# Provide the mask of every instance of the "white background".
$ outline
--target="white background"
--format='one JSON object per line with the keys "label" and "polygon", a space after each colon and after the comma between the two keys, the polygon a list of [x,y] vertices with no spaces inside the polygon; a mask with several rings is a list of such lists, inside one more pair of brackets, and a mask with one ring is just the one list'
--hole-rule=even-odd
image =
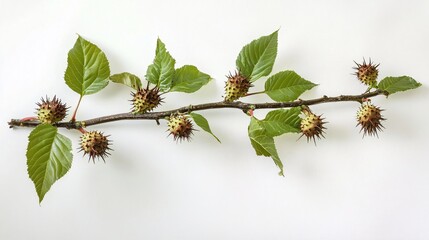
{"label": "white background", "polygon": [[[205,1],[54,1],[38,0],[12,1],[0,0],[0,142],[0,239],[305,239],[429,239],[429,213],[428,106],[429,2],[424,0],[392,1],[231,1],[227,0]],[[55,183],[40,206],[33,184],[27,175],[25,152],[30,129],[8,129],[6,122],[10,119],[34,115],[35,103],[40,97],[57,95],[73,109],[79,97],[63,83],[67,53],[79,34],[96,44],[105,52],[109,60],[112,74],[127,71],[143,77],[147,67],[153,59],[156,39],[159,35],[179,65],[193,64],[216,79],[194,95],[179,93],[167,94],[161,111],[195,103],[221,100],[226,73],[235,70],[235,59],[242,46],[260,36],[269,34],[280,27],[278,54],[273,73],[288,69],[295,70],[303,77],[321,85],[301,96],[306,99],[325,95],[360,94],[366,89],[352,74],[353,60],[371,57],[380,67],[380,77],[409,75],[424,84],[422,88],[388,97],[375,97],[372,102],[385,110],[385,130],[379,138],[363,137],[355,126],[356,103],[325,104],[312,107],[313,111],[324,116],[329,121],[326,137],[315,146],[302,139],[297,142],[298,134],[276,138],[277,148],[285,166],[285,178],[277,176],[278,170],[271,159],[256,156],[247,137],[248,117],[238,110],[215,110],[203,112],[222,144],[203,132],[196,132],[191,142],[175,143],[167,134],[165,121],[159,127],[152,121],[125,121],[90,127],[112,135],[114,151],[106,164],[99,162],[92,164],[76,150],[80,132],[61,129],[61,133],[73,139],[74,164],[67,175]],[[111,84],[100,93],[84,97],[77,118],[82,120],[104,115],[129,111],[129,88]],[[262,95],[244,99],[250,102],[264,102],[270,100]],[[256,82],[255,90],[262,90],[264,78]],[[266,111],[256,111],[256,117],[264,118]]]}

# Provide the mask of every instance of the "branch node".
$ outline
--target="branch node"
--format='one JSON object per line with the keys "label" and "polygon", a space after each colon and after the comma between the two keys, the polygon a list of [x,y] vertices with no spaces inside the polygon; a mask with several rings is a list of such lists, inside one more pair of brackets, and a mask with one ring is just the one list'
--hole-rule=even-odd
{"label": "branch node", "polygon": [[187,113],[191,113],[193,110],[193,105],[189,105],[188,108]]}

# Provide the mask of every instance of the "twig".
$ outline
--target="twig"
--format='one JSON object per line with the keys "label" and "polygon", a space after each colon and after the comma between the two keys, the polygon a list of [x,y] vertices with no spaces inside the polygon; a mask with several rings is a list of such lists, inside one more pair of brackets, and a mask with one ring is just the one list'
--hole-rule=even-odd
{"label": "twig", "polygon": [[[59,122],[54,124],[54,126],[70,129],[78,129],[84,127],[110,122],[125,120],[153,120],[157,121],[178,112],[181,113],[188,113],[194,111],[225,108],[233,108],[240,109],[246,112],[250,109],[264,109],[285,108],[289,108],[301,106],[306,106],[326,103],[335,102],[357,102],[362,103],[363,99],[374,97],[380,95],[388,95],[387,91],[377,90],[376,91],[368,92],[358,95],[342,95],[334,97],[322,96],[324,97],[307,100],[298,100],[290,102],[257,103],[247,103],[238,101],[232,102],[217,102],[194,105],[187,106],[172,110],[157,112],[151,112],[142,114],[124,113],[117,114],[99,117],[82,121]],[[39,122],[22,121],[21,119],[12,119],[8,124],[11,127],[34,127],[40,124]]]}

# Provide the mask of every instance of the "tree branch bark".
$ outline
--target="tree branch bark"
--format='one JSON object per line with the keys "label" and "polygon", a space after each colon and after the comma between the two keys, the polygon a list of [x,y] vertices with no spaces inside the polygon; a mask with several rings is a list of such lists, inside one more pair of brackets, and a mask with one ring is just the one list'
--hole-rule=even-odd
{"label": "tree branch bark", "polygon": [[[52,125],[55,125],[53,126],[70,129],[78,129],[84,127],[110,122],[125,120],[157,120],[162,119],[176,113],[186,113],[203,110],[225,108],[233,108],[240,109],[245,112],[251,109],[264,109],[285,108],[289,108],[301,106],[306,106],[334,102],[358,102],[360,103],[365,99],[381,95],[388,95],[387,92],[380,90],[376,90],[371,92],[367,92],[359,95],[343,95],[332,97],[324,96],[320,98],[305,100],[298,100],[290,102],[258,103],[247,103],[238,101],[232,102],[217,102],[194,105],[192,105],[171,110],[158,112],[152,112],[141,114],[123,113],[99,117],[82,121],[59,122]],[[11,127],[35,127],[41,123],[37,121],[27,121],[19,119],[12,119],[8,124]]]}

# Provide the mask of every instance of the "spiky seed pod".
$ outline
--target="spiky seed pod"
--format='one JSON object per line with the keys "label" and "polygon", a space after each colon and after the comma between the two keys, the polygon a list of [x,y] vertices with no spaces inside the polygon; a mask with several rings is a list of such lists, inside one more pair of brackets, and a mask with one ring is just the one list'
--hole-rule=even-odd
{"label": "spiky seed pod", "polygon": [[185,140],[183,139],[189,140],[191,135],[192,135],[194,130],[193,125],[191,121],[186,115],[180,114],[172,114],[169,119],[168,126],[169,135],[173,135],[174,139],[174,140],[178,141],[181,140],[179,141]]}
{"label": "spiky seed pod", "polygon": [[324,118],[321,118],[321,115],[317,115],[311,112],[308,108],[304,108],[302,111],[304,114],[304,118],[301,119],[300,128],[302,134],[301,137],[306,135],[307,141],[308,143],[312,138],[315,144],[316,142],[316,137],[319,139],[324,136],[324,129],[326,129],[323,125],[327,122],[323,122]]}
{"label": "spiky seed pod", "polygon": [[225,84],[225,94],[224,98],[226,102],[231,102],[240,98],[241,97],[245,96],[248,92],[249,89],[252,85],[247,77],[243,76],[239,72],[235,72],[235,74],[234,75],[230,74],[226,77],[228,78]]}
{"label": "spiky seed pod", "polygon": [[102,158],[103,162],[105,157],[106,157],[111,154],[107,151],[112,149],[108,146],[110,145],[110,140],[108,140],[108,136],[106,136],[102,133],[98,131],[88,131],[90,132],[86,132],[81,136],[80,141],[80,145],[81,149],[84,153],[84,155],[88,154],[89,156],[89,160],[92,160],[95,164],[95,158]]}
{"label": "spiky seed pod", "polygon": [[67,109],[66,104],[62,104],[61,100],[54,96],[52,100],[50,100],[47,96],[46,99],[41,98],[41,102],[37,103],[36,103],[38,107],[37,109],[37,113],[38,119],[41,123],[49,123],[49,124],[58,122],[64,119],[67,113],[68,107]]}
{"label": "spiky seed pod", "polygon": [[366,85],[370,87],[374,87],[377,83],[378,71],[377,66],[378,68],[379,64],[373,64],[370,59],[368,65],[366,62],[364,58],[363,63],[363,64],[354,63],[358,66],[353,69],[357,70],[355,74],[360,81]]}
{"label": "spiky seed pod", "polygon": [[160,88],[156,87],[152,89],[149,89],[149,85],[148,87],[144,89],[144,88],[139,89],[136,93],[132,93],[133,100],[132,98],[132,105],[133,105],[132,109],[132,113],[135,114],[142,114],[151,111],[161,104],[162,100],[159,93],[159,89]]}
{"label": "spiky seed pod", "polygon": [[378,138],[378,132],[376,131],[382,131],[384,127],[380,122],[385,120],[381,114],[383,110],[378,107],[375,106],[369,102],[364,102],[361,106],[357,113],[357,118],[358,124],[355,126],[361,126],[361,128],[360,132],[364,132],[363,136],[368,135],[372,136],[376,135]]}

